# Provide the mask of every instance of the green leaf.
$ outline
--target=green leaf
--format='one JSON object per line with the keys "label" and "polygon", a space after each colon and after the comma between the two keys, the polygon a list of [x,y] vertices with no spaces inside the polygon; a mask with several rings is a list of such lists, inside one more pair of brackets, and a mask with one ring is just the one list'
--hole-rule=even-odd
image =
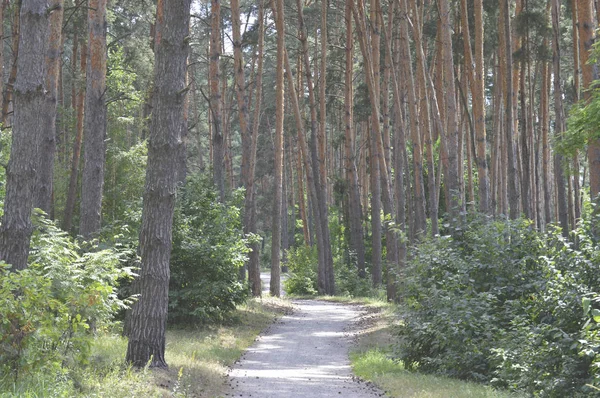
{"label": "green leaf", "polygon": [[600,323],[600,310],[596,309],[592,309],[592,316],[595,322]]}
{"label": "green leaf", "polygon": [[590,309],[591,300],[589,298],[585,297],[583,298],[582,299],[583,311],[583,315],[585,316],[589,313]]}

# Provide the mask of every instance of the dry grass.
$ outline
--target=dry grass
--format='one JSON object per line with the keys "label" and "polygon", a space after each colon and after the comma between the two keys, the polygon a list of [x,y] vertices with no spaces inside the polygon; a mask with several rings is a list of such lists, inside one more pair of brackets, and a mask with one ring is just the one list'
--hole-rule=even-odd
{"label": "dry grass", "polygon": [[0,398],[9,397],[109,397],[113,398],[150,397],[202,397],[211,398],[221,396],[225,391],[228,369],[255,340],[258,334],[283,314],[291,312],[292,306],[289,301],[274,298],[254,299],[237,309],[231,321],[224,325],[201,328],[167,330],[166,360],[170,367],[166,370],[150,369],[135,370],[125,365],[124,360],[127,344],[126,339],[114,334],[99,336],[94,343],[89,367],[74,370],[67,375],[38,375],[18,385],[8,383],[0,384]]}

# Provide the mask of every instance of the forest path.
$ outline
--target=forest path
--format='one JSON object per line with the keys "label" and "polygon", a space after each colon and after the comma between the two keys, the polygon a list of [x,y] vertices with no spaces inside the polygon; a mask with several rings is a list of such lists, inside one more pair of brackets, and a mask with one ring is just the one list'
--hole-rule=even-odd
{"label": "forest path", "polygon": [[283,317],[265,331],[232,368],[230,374],[228,397],[285,398],[307,397],[312,398],[339,397],[352,398],[367,398],[383,396],[382,392],[353,377],[348,356],[351,340],[350,331],[355,323],[359,321],[363,312],[359,306],[342,304],[313,300],[294,300],[294,313]]}

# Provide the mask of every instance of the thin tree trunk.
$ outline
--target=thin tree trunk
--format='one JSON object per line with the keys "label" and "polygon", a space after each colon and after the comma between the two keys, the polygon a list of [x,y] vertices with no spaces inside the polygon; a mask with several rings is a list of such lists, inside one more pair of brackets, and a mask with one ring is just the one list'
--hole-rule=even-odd
{"label": "thin tree trunk", "polygon": [[[554,94],[554,98],[555,116],[556,120],[555,125],[555,135],[556,139],[560,140],[565,127],[564,110],[562,100],[563,91],[561,86],[560,77],[560,26],[559,22],[560,12],[560,4],[559,0],[552,0],[553,53]],[[565,178],[563,168],[563,157],[559,152],[555,152],[554,157],[554,169],[556,189],[556,198],[558,214],[558,219],[562,228],[563,236],[567,237],[569,232],[568,215]]]}
{"label": "thin tree trunk", "polygon": [[350,246],[356,255],[358,274],[361,278],[365,276],[365,252],[364,239],[361,218],[362,213],[360,200],[360,196],[357,171],[355,161],[355,138],[353,128],[354,123],[353,118],[353,68],[354,64],[353,57],[352,10],[348,0],[345,7],[346,36],[345,59],[345,89],[344,93],[345,127],[345,161],[346,177],[348,184],[348,193],[350,236]]}
{"label": "thin tree trunk", "polygon": [[[71,169],[69,184],[63,220],[63,229],[69,232],[72,227],[72,221],[74,212],[77,193],[77,184],[79,173],[80,154],[83,135],[84,117],[84,109],[85,87],[80,86],[76,97],[76,110],[77,114],[76,121],[76,133],[73,146]],[[87,68],[87,48],[85,42],[82,42],[80,51],[80,70],[81,76],[85,75]]]}
{"label": "thin tree trunk", "polygon": [[188,39],[189,32],[190,0],[159,0],[157,7],[157,27],[155,39],[155,93],[153,97],[152,121],[148,145],[148,161],[140,237],[141,265],[137,282],[141,298],[133,305],[130,320],[131,326],[126,361],[137,367],[146,366],[149,361],[151,367],[165,368],[165,338],[168,304],[168,293],[170,273],[169,266],[171,250],[172,224],[176,195],[178,168],[178,160],[185,148],[182,138],[186,129],[184,106],[186,99],[186,73],[189,44]]}
{"label": "thin tree trunk", "polygon": [[[248,225],[248,233],[257,233],[257,227],[256,202],[254,192],[254,180],[255,174],[258,130],[260,125],[260,121],[262,98],[262,82],[264,55],[264,34],[265,30],[264,21],[264,5],[262,0],[259,3],[259,10],[258,14],[259,22],[258,50],[257,59],[257,69],[255,85],[256,89],[255,96],[255,105],[253,119],[253,126],[251,132],[251,138],[250,157],[248,167],[245,206],[245,217],[249,219],[244,221],[245,225]],[[248,269],[248,275],[252,293],[254,297],[260,297],[262,293],[260,274],[259,246],[257,242],[252,244],[247,265]]]}
{"label": "thin tree trunk", "polygon": [[44,106],[45,98],[44,89],[44,67],[48,43],[48,18],[46,1],[38,0],[24,0],[21,8],[20,25],[22,29],[18,44],[22,51],[17,62],[17,77],[14,88],[15,108],[11,153],[6,175],[6,194],[4,202],[4,211],[0,228],[0,260],[12,265],[12,270],[21,270],[26,269],[31,235],[33,228],[31,222],[35,187],[39,162],[40,143],[47,119]]}
{"label": "thin tree trunk", "polygon": [[22,4],[22,0],[15,0],[13,12],[12,33],[12,52],[11,69],[6,87],[4,91],[2,109],[2,126],[8,126],[9,114],[9,107],[13,99],[14,86],[17,78],[18,61],[20,38],[20,15]]}
{"label": "thin tree trunk", "polygon": [[221,96],[219,84],[220,82],[220,69],[221,43],[220,0],[211,0],[211,23],[210,46],[209,78],[210,86],[210,109],[212,122],[213,166],[213,179],[219,193],[221,202],[225,202],[225,182],[223,170],[224,166],[224,140],[221,122]]}
{"label": "thin tree trunk", "polygon": [[504,41],[506,48],[505,52],[506,74],[505,93],[506,97],[505,110],[506,115],[505,132],[506,139],[505,144],[507,149],[508,161],[507,167],[508,201],[510,208],[510,218],[515,219],[519,217],[520,213],[520,194],[513,136],[514,121],[513,118],[513,78],[512,45],[511,36],[510,17],[508,0],[502,0],[502,8],[501,13],[503,17],[503,24],[499,25],[503,27]]}
{"label": "thin tree trunk", "polygon": [[56,151],[56,126],[58,87],[58,80],[60,64],[61,43],[62,45],[61,35],[63,15],[63,0],[53,0],[49,7],[54,10],[49,14],[50,31],[48,52],[47,53],[45,63],[45,86],[46,93],[44,105],[43,114],[48,119],[44,122],[46,127],[42,139],[41,146],[39,155],[40,165],[39,165],[34,203],[34,207],[41,209],[49,215],[52,209],[52,201],[54,170],[54,163]]}
{"label": "thin tree trunk", "polygon": [[101,229],[102,201],[104,179],[104,168],[106,148],[107,124],[106,86],[107,48],[106,38],[107,30],[106,14],[107,8],[107,0],[90,0],[88,14],[88,30],[89,38],[88,53],[89,61],[87,65],[86,83],[84,156],[81,195],[80,228],[79,232],[87,241]]}
{"label": "thin tree trunk", "polygon": [[459,128],[457,118],[458,109],[456,103],[454,70],[453,65],[452,39],[451,36],[452,27],[450,17],[450,10],[448,0],[441,0],[438,2],[441,26],[442,65],[444,73],[443,79],[444,91],[446,95],[447,139],[448,167],[448,178],[450,198],[450,209],[448,209],[455,225],[459,222],[459,217],[460,205],[459,201],[460,193],[458,154],[458,142]]}

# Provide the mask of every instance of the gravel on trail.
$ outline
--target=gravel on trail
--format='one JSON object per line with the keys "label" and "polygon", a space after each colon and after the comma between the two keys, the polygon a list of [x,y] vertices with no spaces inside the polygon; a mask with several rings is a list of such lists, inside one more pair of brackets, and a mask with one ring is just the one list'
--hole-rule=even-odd
{"label": "gravel on trail", "polygon": [[294,302],[294,313],[283,317],[267,329],[246,352],[230,371],[229,382],[230,390],[226,393],[226,397],[285,398],[305,397],[312,398],[330,397],[367,398],[384,396],[383,392],[353,376],[348,356],[348,352],[352,339],[350,331],[355,323],[360,320],[362,312],[359,306],[312,300],[298,300]]}

